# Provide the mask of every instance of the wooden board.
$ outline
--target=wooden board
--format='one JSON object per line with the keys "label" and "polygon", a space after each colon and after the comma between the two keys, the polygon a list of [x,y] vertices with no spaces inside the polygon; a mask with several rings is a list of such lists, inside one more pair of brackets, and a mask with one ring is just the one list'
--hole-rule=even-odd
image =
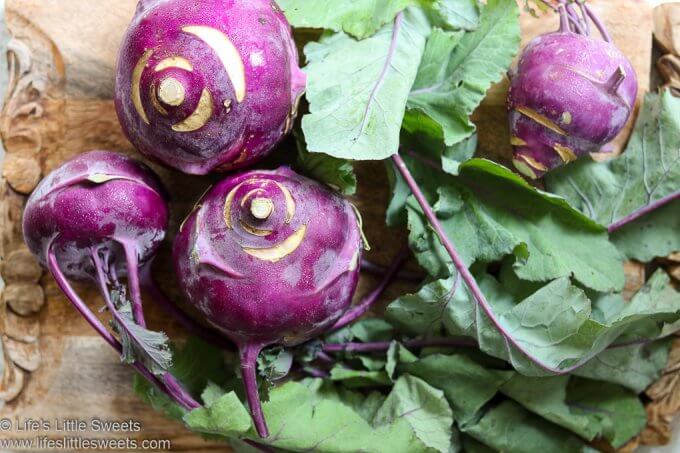
{"label": "wooden board", "polygon": [[[224,445],[206,441],[187,432],[179,423],[171,422],[144,405],[132,392],[130,372],[72,309],[49,276],[43,276],[21,242],[20,221],[23,202],[40,178],[66,159],[90,149],[108,149],[135,155],[134,151],[122,134],[112,105],[114,66],[119,41],[135,9],[136,0],[7,0],[7,19],[12,38],[9,56],[10,84],[0,123],[6,154],[0,188],[0,271],[7,283],[0,307],[0,322],[5,346],[4,361],[0,362],[0,399],[10,401],[0,410],[3,417],[39,418],[70,417],[86,420],[96,417],[118,420],[133,419],[142,422],[143,432],[130,435],[136,439],[172,439],[173,451],[224,451]],[[639,0],[597,0],[592,2],[609,27],[618,46],[633,59],[643,91],[648,86],[652,21],[650,9]],[[362,211],[373,250],[370,258],[384,264],[405,241],[404,231],[388,230],[384,225],[384,210],[387,200],[387,184],[381,163],[359,164],[360,196],[355,201]],[[504,101],[505,82],[491,88],[488,98],[474,116],[479,127],[482,153],[504,160],[508,155]],[[198,197],[217,177],[188,177],[154,165],[173,195],[171,231],[176,231],[180,220]],[[182,329],[150,304],[146,304],[151,326],[161,326],[173,338],[182,338]],[[537,33],[556,28],[556,19],[535,19],[523,14],[524,44]],[[173,297],[178,299],[168,267],[168,246],[161,251],[158,272]],[[77,286],[81,295],[94,309],[103,304],[91,287]],[[384,298],[385,302],[410,288],[395,284]],[[373,278],[362,277],[360,294],[373,284]],[[26,437],[13,430],[2,434],[17,437]],[[18,396],[11,391],[23,389]]]}

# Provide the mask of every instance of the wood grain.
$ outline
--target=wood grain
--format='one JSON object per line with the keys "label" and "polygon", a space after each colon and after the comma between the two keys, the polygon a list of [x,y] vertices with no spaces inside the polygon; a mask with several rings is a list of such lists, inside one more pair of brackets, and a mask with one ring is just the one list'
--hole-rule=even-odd
{"label": "wood grain", "polygon": [[[7,0],[7,19],[12,38],[9,57],[10,81],[7,97],[0,119],[0,132],[8,155],[0,183],[0,273],[13,285],[35,285],[38,280],[46,302],[42,308],[42,296],[34,296],[30,308],[16,313],[5,300],[19,297],[14,289],[0,299],[0,327],[11,347],[0,353],[0,400],[9,401],[2,410],[2,416],[90,419],[96,417],[119,420],[134,419],[143,423],[143,432],[131,435],[137,439],[172,439],[173,451],[204,452],[225,450],[224,444],[206,441],[150,409],[134,395],[131,386],[132,373],[73,310],[50,277],[42,274],[22,244],[20,222],[22,205],[39,179],[71,156],[92,149],[106,149],[136,155],[119,127],[112,103],[115,60],[119,43],[135,8],[137,0]],[[594,8],[602,15],[622,51],[632,57],[643,91],[648,86],[652,21],[650,9],[638,0],[593,0]],[[371,259],[385,265],[406,240],[405,232],[387,229],[383,220],[388,197],[386,177],[382,162],[357,165],[361,194],[353,200],[360,207],[372,247]],[[180,300],[169,267],[169,244],[178,225],[200,194],[219,177],[191,177],[151,164],[170,189],[173,200],[170,237],[157,259],[156,272],[173,299]],[[487,99],[475,114],[483,154],[503,161],[509,154],[504,100],[507,83],[501,83],[491,88]],[[185,332],[153,305],[146,303],[150,326],[163,328],[172,338],[182,338]],[[556,20],[547,16],[539,20],[522,15],[523,44],[538,33],[556,28]],[[77,284],[78,291],[94,310],[103,304],[93,287]],[[413,288],[402,285],[393,285],[382,302]],[[375,284],[372,277],[362,277],[359,295]]]}

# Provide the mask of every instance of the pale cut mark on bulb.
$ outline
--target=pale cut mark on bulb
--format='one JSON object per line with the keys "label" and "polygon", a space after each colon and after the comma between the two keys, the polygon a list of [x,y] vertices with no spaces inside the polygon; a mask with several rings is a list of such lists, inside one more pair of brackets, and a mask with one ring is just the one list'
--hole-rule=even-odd
{"label": "pale cut mark on bulb", "polygon": [[274,204],[271,199],[267,198],[256,198],[251,201],[250,207],[250,212],[252,216],[256,219],[260,220],[264,220],[268,219],[271,215],[274,209]]}
{"label": "pale cut mark on bulb", "polygon": [[282,242],[272,247],[266,248],[243,248],[244,252],[258,259],[275,263],[279,261],[292,253],[300,246],[304,239],[307,227],[306,225],[302,225],[300,228]]}
{"label": "pale cut mark on bulb", "polygon": [[568,136],[567,132],[545,116],[534,110],[527,107],[519,106],[515,108],[518,112],[534,121],[555,132],[558,134],[565,136]]}
{"label": "pale cut mark on bulb", "polygon": [[526,141],[525,141],[519,137],[515,136],[511,136],[510,140],[510,144],[513,146],[523,146],[527,145]]}
{"label": "pale cut mark on bulb", "polygon": [[184,102],[186,93],[183,84],[176,79],[171,77],[162,80],[158,89],[158,96],[163,103],[174,107],[179,106]]}
{"label": "pale cut mark on bulb", "polygon": [[543,172],[548,171],[547,167],[530,156],[524,155],[519,156],[531,167],[535,169]]}
{"label": "pale cut mark on bulb", "polygon": [[558,154],[564,163],[568,163],[576,160],[577,158],[576,154],[569,147],[556,143],[553,148]]}
{"label": "pale cut mark on bulb", "polygon": [[188,60],[184,58],[179,56],[174,57],[166,58],[159,62],[154,69],[156,73],[169,68],[176,68],[185,70],[193,73],[193,65]]}
{"label": "pale cut mark on bulb", "polygon": [[230,79],[238,102],[242,102],[246,94],[246,81],[244,64],[240,54],[228,36],[219,30],[206,26],[186,26],[181,29],[186,33],[196,36],[213,49],[226,71]]}
{"label": "pale cut mark on bulb", "polygon": [[253,235],[261,237],[269,236],[273,232],[272,230],[262,229],[256,228],[249,225],[242,220],[238,220],[244,230]]}
{"label": "pale cut mark on bulb", "polygon": [[144,53],[135,66],[132,73],[131,90],[132,103],[139,116],[140,116],[144,123],[150,124],[148,117],[143,107],[141,95],[141,90],[140,86],[142,74],[147,65],[153,53],[153,49],[149,49]]}
{"label": "pale cut mark on bulb", "polygon": [[213,111],[213,101],[212,96],[208,90],[204,88],[200,97],[197,108],[183,121],[172,126],[172,129],[177,132],[193,132],[203,127],[208,121],[212,115]]}
{"label": "pale cut mark on bulb", "polygon": [[223,212],[223,217],[226,225],[228,229],[232,229],[233,225],[231,219],[231,208],[233,201],[235,195],[238,190],[245,182],[241,182],[232,189],[228,194],[225,201]]}

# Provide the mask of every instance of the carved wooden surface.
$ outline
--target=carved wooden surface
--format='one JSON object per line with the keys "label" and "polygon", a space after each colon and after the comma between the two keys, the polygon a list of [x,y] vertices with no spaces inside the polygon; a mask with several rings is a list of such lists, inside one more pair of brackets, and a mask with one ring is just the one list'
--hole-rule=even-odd
{"label": "carved wooden surface", "polygon": [[[1,416],[90,419],[97,416],[117,420],[134,419],[143,423],[143,431],[131,437],[138,439],[172,439],[174,451],[224,451],[224,444],[207,442],[150,409],[132,393],[131,373],[73,310],[49,276],[44,274],[22,244],[20,226],[21,210],[26,197],[40,179],[66,159],[90,149],[107,149],[136,155],[118,125],[112,102],[115,58],[121,37],[134,11],[137,0],[7,0],[7,19],[12,38],[9,55],[10,85],[0,121],[0,130],[7,153],[0,182],[0,271],[7,285],[0,304],[0,327],[4,344],[0,401],[7,401]],[[634,61],[643,91],[647,88],[650,62],[652,17],[649,8],[637,0],[597,0],[592,2],[610,28],[616,42]],[[387,200],[387,180],[381,163],[359,164],[360,197],[355,200],[363,215],[374,261],[385,264],[406,239],[403,231],[388,230],[384,224],[384,210]],[[508,156],[504,96],[505,83],[494,86],[474,117],[479,126],[482,154],[503,159]],[[170,188],[173,195],[171,233],[201,193],[219,177],[189,177],[152,164]],[[173,338],[182,338],[182,329],[147,302],[147,313],[151,327],[161,327]],[[523,15],[524,44],[534,35],[556,27],[556,19],[536,19]],[[160,254],[157,272],[173,298],[179,300],[168,266],[170,237]],[[102,303],[94,290],[87,286],[76,286],[81,296],[96,310]],[[384,300],[388,300],[410,288],[393,284]],[[374,279],[363,276],[359,294],[372,285]],[[23,436],[13,431],[4,434]]]}

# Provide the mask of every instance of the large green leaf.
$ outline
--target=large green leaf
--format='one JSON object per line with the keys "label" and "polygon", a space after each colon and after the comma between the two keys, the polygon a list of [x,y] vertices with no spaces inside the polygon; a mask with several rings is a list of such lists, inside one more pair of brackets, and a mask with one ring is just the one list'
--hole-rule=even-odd
{"label": "large green leaf", "polygon": [[399,378],[395,383],[392,391],[376,414],[373,422],[374,426],[379,427],[385,424],[391,424],[398,419],[403,419],[408,422],[419,439],[430,448],[443,453],[448,452],[451,440],[453,421],[452,412],[441,390],[435,388],[420,378],[404,375]]}
{"label": "large green leaf", "polygon": [[544,378],[533,378],[517,375],[503,385],[501,391],[529,410],[558,425],[563,427],[590,441],[598,437],[606,438],[616,449],[632,438],[645,426],[647,418],[644,406],[635,394],[617,385],[564,376]]}
{"label": "large green leaf", "polygon": [[430,29],[419,10],[410,9],[398,16],[394,23],[385,26],[375,35],[360,42],[343,33],[325,37],[320,42],[307,44],[305,51],[309,63],[305,70],[308,76],[307,97],[310,104],[310,113],[303,118],[302,125],[309,151],[322,152],[336,157],[358,160],[377,160],[384,159],[396,153],[399,145],[399,132],[404,114],[407,96],[415,77],[425,44],[425,35]]}
{"label": "large green leaf", "polygon": [[410,373],[423,379],[431,385],[443,391],[453,411],[454,417],[459,425],[463,426],[474,418],[482,407],[495,396],[500,388],[513,374],[512,372],[492,370],[485,368],[464,355],[449,355],[435,354],[407,363],[402,363],[397,367],[400,372]]}
{"label": "large green leaf", "polygon": [[446,143],[451,145],[471,136],[475,129],[469,117],[480,103],[491,85],[500,80],[518,49],[520,41],[520,32],[518,18],[518,8],[515,0],[489,0],[482,11],[479,27],[473,32],[462,35],[450,33],[435,29],[429,38],[423,60],[416,79],[408,99],[408,108],[422,111],[442,126]]}
{"label": "large green leaf", "polygon": [[533,414],[512,401],[505,401],[487,412],[477,424],[472,424],[463,428],[464,432],[479,441],[497,451],[511,453],[541,453],[545,452],[558,453],[579,453],[583,451],[584,445],[581,440],[567,431]]}
{"label": "large green leaf", "polygon": [[388,452],[423,452],[427,449],[416,436],[408,420],[402,417],[393,419],[388,423],[374,427],[348,406],[333,399],[326,398],[300,383],[290,382],[271,390],[269,401],[263,404],[264,413],[272,435],[267,440],[267,444],[284,449],[296,451],[350,452],[363,451]]}
{"label": "large green leaf", "polygon": [[[610,242],[604,229],[571,207],[561,198],[534,188],[521,178],[503,166],[483,159],[473,159],[459,165],[459,176],[423,178],[421,182],[430,194],[437,189],[438,199],[435,208],[445,230],[466,263],[497,261],[510,254],[516,255],[514,270],[520,278],[530,281],[546,281],[557,278],[572,276],[584,285],[599,291],[621,290],[624,280],[621,255]],[[420,263],[435,277],[446,277],[452,265],[449,256],[426,222],[418,204],[412,198],[408,204],[408,218],[411,244]],[[409,169],[425,166],[414,159],[407,159]],[[422,169],[415,173],[425,175],[428,170]]]}
{"label": "large green leaf", "polygon": [[388,319],[407,332],[422,333],[430,326],[444,325],[450,335],[473,337],[485,353],[508,361],[516,370],[525,375],[540,376],[566,372],[591,360],[624,334],[635,333],[642,341],[654,339],[663,333],[663,325],[680,320],[680,298],[670,284],[668,276],[660,271],[653,276],[648,283],[628,304],[624,304],[604,318],[593,316],[591,302],[583,291],[564,278],[553,281],[521,302],[489,275],[477,280],[492,309],[494,319],[489,318],[463,285],[454,291],[455,280],[451,279],[430,283],[405,304],[403,298],[396,300],[387,310]]}
{"label": "large green leaf", "polygon": [[339,2],[335,0],[277,0],[277,4],[284,12],[289,22],[295,27],[322,28],[338,32],[342,31],[357,38],[362,39],[372,35],[385,24],[392,21],[397,13],[409,6],[417,3],[417,0],[356,0]]}
{"label": "large green leaf", "polygon": [[356,0],[339,2],[335,0],[278,0],[277,3],[284,12],[288,20],[294,27],[319,28],[338,32],[342,31],[359,39],[364,39],[374,34],[385,24],[392,21],[399,12],[410,6],[418,6],[423,9],[432,24],[445,29],[453,29],[474,30],[479,24],[479,8],[476,0]]}
{"label": "large green leaf", "polygon": [[229,392],[218,399],[203,407],[195,409],[184,416],[184,420],[188,427],[197,432],[222,436],[227,437],[239,436],[245,434],[251,427],[251,420],[250,415],[247,410],[234,392]]}
{"label": "large green leaf", "polygon": [[[587,161],[581,161],[552,173],[545,179],[548,189],[563,196],[573,205],[593,219],[604,225],[611,225],[644,208],[652,207],[661,200],[680,192],[680,99],[673,97],[670,91],[664,91],[659,95],[651,93],[646,96],[645,103],[625,153],[620,157],[604,164]],[[680,201],[676,201],[655,213],[631,223],[614,233],[612,238],[628,257],[647,262],[656,256],[665,256],[680,249]]]}

